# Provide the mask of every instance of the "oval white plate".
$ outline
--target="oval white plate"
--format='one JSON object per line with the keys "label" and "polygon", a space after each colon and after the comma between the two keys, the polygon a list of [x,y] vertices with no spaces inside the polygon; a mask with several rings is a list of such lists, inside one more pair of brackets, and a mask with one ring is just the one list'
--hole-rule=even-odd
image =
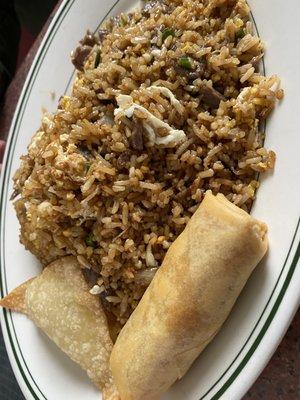
{"label": "oval white plate", "polygon": [[[183,380],[176,384],[164,398],[173,400],[226,399],[231,400],[241,398],[254,381],[271,356],[286,330],[299,303],[300,268],[297,264],[299,257],[299,238],[300,174],[298,153],[300,148],[299,121],[300,97],[298,92],[300,85],[300,60],[298,52],[300,1],[290,0],[283,8],[281,0],[250,1],[258,32],[267,43],[267,54],[265,58],[265,68],[268,75],[277,73],[281,78],[287,96],[268,121],[266,145],[277,153],[276,171],[263,179],[253,211],[254,215],[269,224],[270,250],[263,263],[258,267],[248,283],[222,330],[201,356]],[[30,277],[37,274],[41,268],[35,258],[20,245],[18,239],[19,226],[9,197],[12,192],[12,176],[19,164],[19,156],[24,153],[32,135],[39,126],[42,106],[54,111],[59,97],[69,89],[75,72],[68,56],[88,28],[95,30],[105,17],[130,9],[136,4],[136,0],[66,0],[62,4],[51,24],[38,52],[27,79],[16,110],[10,133],[2,176],[1,209],[1,286],[2,296]],[[11,363],[21,388],[26,399],[77,400],[99,400],[99,394],[93,387],[84,373],[59,350],[24,316],[3,311],[1,315],[2,327]]]}

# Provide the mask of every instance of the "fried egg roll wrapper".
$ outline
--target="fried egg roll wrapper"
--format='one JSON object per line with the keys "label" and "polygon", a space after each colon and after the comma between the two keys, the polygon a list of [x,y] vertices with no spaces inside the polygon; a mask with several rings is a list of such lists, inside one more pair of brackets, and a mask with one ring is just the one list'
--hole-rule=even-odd
{"label": "fried egg roll wrapper", "polygon": [[108,400],[115,400],[120,399],[112,382],[111,373],[109,369],[109,359],[113,344],[109,334],[106,317],[98,298],[90,293],[80,267],[75,257],[70,256],[62,258],[52,263],[37,277],[21,285],[0,301],[0,306],[24,313],[30,317],[38,327],[42,329],[57,346],[84,369],[95,385],[103,391],[103,399]]}
{"label": "fried egg roll wrapper", "polygon": [[114,380],[122,400],[148,400],[156,399],[187,372],[193,362],[218,332],[229,314],[236,300],[253,270],[267,251],[267,226],[231,203],[221,194],[215,196],[208,192],[203,201],[180,236],[174,242],[167,253],[161,267],[156,274],[137,307],[119,334],[111,355],[110,364]]}

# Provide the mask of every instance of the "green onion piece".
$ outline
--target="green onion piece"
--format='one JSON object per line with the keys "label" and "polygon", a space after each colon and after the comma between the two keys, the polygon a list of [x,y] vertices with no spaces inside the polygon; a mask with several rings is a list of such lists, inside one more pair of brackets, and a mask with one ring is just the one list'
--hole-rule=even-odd
{"label": "green onion piece", "polygon": [[240,28],[236,33],[235,35],[236,39],[240,39],[244,37],[245,36],[245,32],[243,28]]}
{"label": "green onion piece", "polygon": [[97,68],[100,62],[100,52],[99,50],[96,54],[95,58],[94,67],[95,68]]}
{"label": "green onion piece", "polygon": [[85,238],[85,243],[89,246],[95,249],[97,246],[97,242],[95,240],[93,235],[91,234],[89,235]]}
{"label": "green onion piece", "polygon": [[164,40],[169,36],[173,36],[174,38],[175,34],[175,30],[172,28],[166,28],[162,33],[162,41],[166,41]]}
{"label": "green onion piece", "polygon": [[191,63],[189,58],[185,56],[179,58],[179,65],[182,67],[186,69],[191,69],[192,67]]}
{"label": "green onion piece", "polygon": [[120,27],[125,27],[127,23],[127,19],[126,15],[122,14],[121,13],[119,24]]}
{"label": "green onion piece", "polygon": [[91,166],[91,163],[86,163],[85,166],[86,172],[88,172]]}

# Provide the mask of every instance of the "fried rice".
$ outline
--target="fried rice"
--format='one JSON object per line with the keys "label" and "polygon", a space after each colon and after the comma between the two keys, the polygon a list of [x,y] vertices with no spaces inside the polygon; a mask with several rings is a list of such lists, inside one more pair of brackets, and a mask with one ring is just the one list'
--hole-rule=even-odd
{"label": "fried rice", "polygon": [[257,174],[274,168],[275,154],[263,147],[264,135],[261,129],[266,118],[283,94],[277,76],[265,77],[260,72],[260,60],[264,53],[264,44],[253,32],[249,7],[244,0],[164,0],[146,2],[142,9],[130,14],[122,14],[107,21],[98,32],[88,35],[73,55],[76,59],[78,71],[71,95],[61,97],[56,112],[44,115],[41,126],[33,138],[14,178],[15,207],[21,227],[20,241],[45,265],[62,256],[72,254],[76,256],[91,287],[91,293],[99,295],[105,307],[124,325],[161,264],[170,245],[184,229],[186,224],[201,202],[206,191],[221,192],[234,204],[249,212],[259,184]]}

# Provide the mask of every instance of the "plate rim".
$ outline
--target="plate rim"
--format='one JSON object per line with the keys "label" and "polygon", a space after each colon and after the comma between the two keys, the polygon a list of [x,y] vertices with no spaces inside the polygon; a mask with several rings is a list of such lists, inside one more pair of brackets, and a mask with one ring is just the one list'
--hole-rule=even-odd
{"label": "plate rim", "polygon": [[[5,222],[6,206],[8,201],[7,190],[7,184],[11,169],[11,164],[14,153],[14,149],[19,133],[19,129],[30,92],[52,39],[56,33],[68,12],[76,0],[64,0],[58,9],[40,45],[24,84],[14,115],[10,128],[4,160],[5,167],[2,169],[0,190],[0,207],[1,215],[0,226],[1,238],[0,265],[1,269],[0,282],[1,296],[7,294],[5,259],[5,236],[4,232]],[[300,217],[296,225],[291,243],[283,265],[269,298],[261,314],[240,350],[234,354],[234,359],[211,387],[199,400],[205,399],[209,393],[220,381],[231,368],[251,338],[264,315],[271,301],[273,300],[273,305],[262,327],[256,335],[255,339],[250,348],[239,363],[230,376],[221,387],[210,399],[217,400],[225,393],[235,380],[251,358],[268,331],[272,322],[278,311],[280,305],[287,291],[297,266],[299,267],[300,247],[300,237],[298,243],[294,241],[298,238],[300,223]],[[14,327],[11,312],[3,309],[0,315],[2,329],[6,347],[12,367],[17,379],[19,385],[24,395],[28,399],[43,400],[47,399],[40,389],[30,372],[22,353]],[[288,263],[289,263],[288,271],[275,301],[272,298],[279,284]],[[253,382],[251,379],[251,382],[243,383],[244,393]],[[121,0],[115,0],[107,15],[108,15]],[[296,299],[294,307],[290,314],[292,318],[298,306]],[[278,343],[288,326],[284,326],[281,333],[278,338]],[[29,379],[33,382],[39,394],[37,394],[35,389]],[[271,355],[275,351],[276,347],[271,349]],[[23,368],[23,362],[27,371],[26,373]],[[269,358],[265,357],[265,365]],[[71,80],[74,74],[74,71],[69,79]]]}

